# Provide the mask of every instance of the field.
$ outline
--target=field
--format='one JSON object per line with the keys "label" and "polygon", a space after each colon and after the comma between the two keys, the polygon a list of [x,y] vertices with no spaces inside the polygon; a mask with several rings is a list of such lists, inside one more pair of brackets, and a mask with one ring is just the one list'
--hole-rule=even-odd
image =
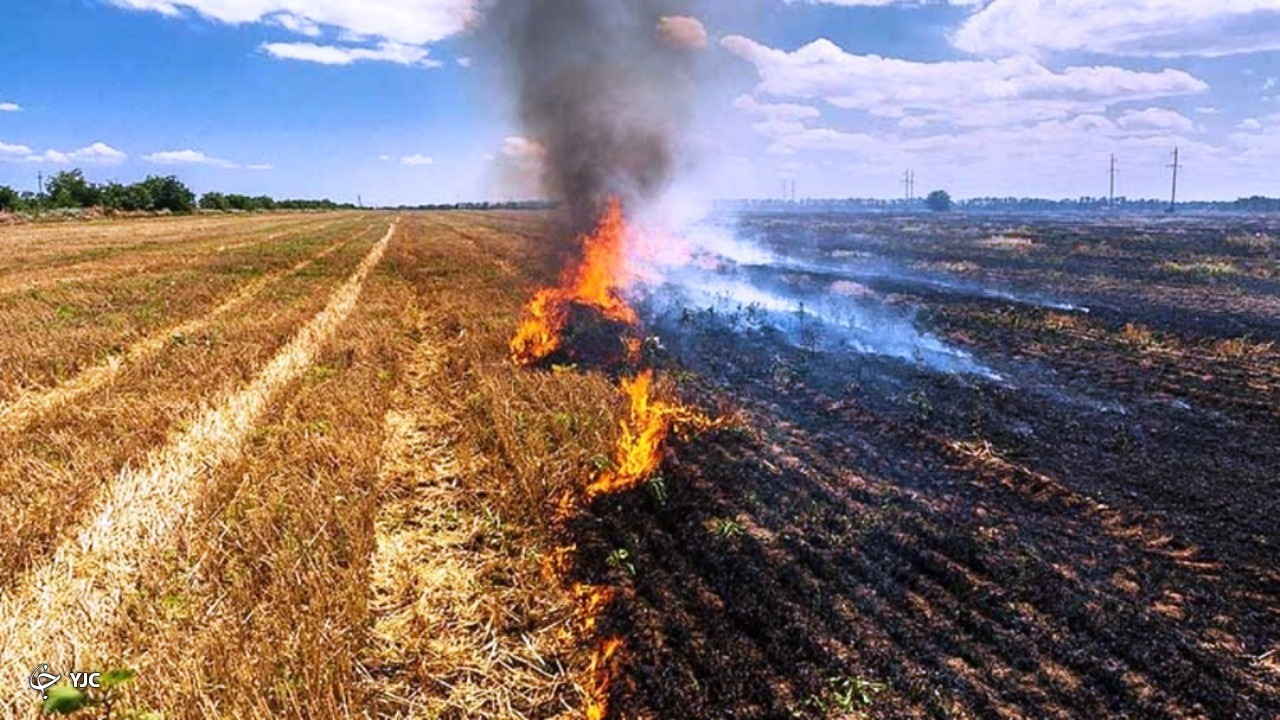
{"label": "field", "polygon": [[[539,213],[347,213],[151,219],[0,228],[0,668],[0,717],[34,717],[38,697],[24,681],[38,663],[79,670],[137,669],[111,709],[115,718],[153,711],[172,718],[552,718],[598,711],[617,718],[1276,718],[1280,705],[1280,223],[1247,218],[1110,219],[747,213],[723,221],[756,250],[639,301],[660,393],[720,420],[714,427],[678,434],[643,487],[601,497],[566,515],[564,497],[610,469],[627,404],[609,367],[516,367],[508,345],[530,295],[556,279],[572,245]],[[754,291],[684,303],[703,284]],[[601,638],[619,638],[616,652],[600,653]]]}

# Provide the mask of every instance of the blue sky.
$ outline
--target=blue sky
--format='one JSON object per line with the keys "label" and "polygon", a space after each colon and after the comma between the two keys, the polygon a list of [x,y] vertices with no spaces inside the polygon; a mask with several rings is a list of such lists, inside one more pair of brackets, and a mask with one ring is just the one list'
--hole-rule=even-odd
{"label": "blue sky", "polygon": [[[803,196],[898,196],[902,171],[915,169],[919,193],[941,186],[958,196],[1035,194],[1055,197],[1105,194],[1109,154],[1119,156],[1121,194],[1162,197],[1167,191],[1169,154],[1175,144],[1183,148],[1185,195],[1211,199],[1280,192],[1280,0],[795,0],[697,0],[678,10],[705,28],[692,125],[682,139],[680,187],[711,197],[773,196],[792,178]],[[6,0],[0,33],[0,183],[34,190],[37,175],[80,166],[94,179],[134,180],[150,173],[176,173],[197,188],[393,204],[529,196],[538,160],[537,139],[522,136],[496,63],[474,35],[484,7],[476,0]]]}

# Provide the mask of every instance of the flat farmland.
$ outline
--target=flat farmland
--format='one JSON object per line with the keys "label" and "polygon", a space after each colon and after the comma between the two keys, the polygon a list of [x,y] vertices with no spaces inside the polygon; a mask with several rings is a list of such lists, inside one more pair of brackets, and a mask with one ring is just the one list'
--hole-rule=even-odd
{"label": "flat farmland", "polygon": [[[36,665],[139,672],[114,712],[159,712],[165,717],[546,717],[579,706],[589,657],[565,631],[571,603],[541,572],[538,509],[612,440],[612,390],[593,377],[522,377],[506,362],[506,342],[531,278],[513,277],[515,267],[529,268],[530,243],[493,216],[349,213],[143,220],[0,229],[0,478],[0,658],[5,677],[26,678]],[[25,682],[5,686],[0,717],[30,717],[36,705]],[[571,433],[558,418],[577,407],[580,418]]]}
{"label": "flat farmland", "polygon": [[111,717],[234,718],[1271,718],[1280,713],[1280,573],[1275,562],[1280,508],[1280,227],[1265,219],[1209,217],[1168,219],[744,212],[721,220],[742,248],[698,262],[634,293],[657,398],[716,419],[671,435],[656,470],[631,490],[596,496],[581,490],[616,467],[628,411],[617,368],[580,361],[519,368],[510,342],[531,296],[557,281],[577,249],[546,213],[348,213],[152,219],[0,228],[0,668],[16,682],[0,691],[0,717],[34,717],[35,700],[25,681],[34,666],[137,670]]}

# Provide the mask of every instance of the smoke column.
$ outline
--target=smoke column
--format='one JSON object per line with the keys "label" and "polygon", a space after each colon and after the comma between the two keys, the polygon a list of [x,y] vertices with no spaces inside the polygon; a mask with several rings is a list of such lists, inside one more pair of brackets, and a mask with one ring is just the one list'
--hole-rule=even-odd
{"label": "smoke column", "polygon": [[686,123],[693,51],[672,34],[659,31],[662,18],[675,9],[673,0],[495,0],[488,16],[517,92],[519,115],[527,134],[545,147],[542,183],[548,194],[564,202],[575,233],[593,226],[610,197],[619,197],[628,208],[654,200],[668,186],[675,162],[675,144]]}

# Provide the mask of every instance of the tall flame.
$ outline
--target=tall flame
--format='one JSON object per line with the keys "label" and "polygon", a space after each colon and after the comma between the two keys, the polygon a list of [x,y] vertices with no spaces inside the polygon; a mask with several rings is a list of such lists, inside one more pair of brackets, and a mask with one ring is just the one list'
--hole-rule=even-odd
{"label": "tall flame", "polygon": [[675,426],[683,424],[705,429],[716,424],[701,414],[686,407],[652,399],[653,371],[647,370],[632,379],[622,378],[621,389],[630,401],[630,411],[621,424],[621,435],[615,450],[615,468],[602,474],[586,488],[587,499],[632,489],[647,479],[658,467],[661,461],[662,444]]}
{"label": "tall flame", "polygon": [[595,308],[606,318],[630,325],[638,324],[638,316],[620,295],[631,280],[626,267],[626,242],[628,230],[620,201],[613,199],[594,232],[581,238],[583,254],[580,262],[564,270],[558,286],[540,290],[525,307],[525,316],[510,344],[512,359],[518,365],[527,366],[547,357],[561,347],[570,305],[579,304]]}
{"label": "tall flame", "polygon": [[[627,267],[628,228],[619,201],[613,199],[594,232],[582,238],[582,260],[564,271],[558,286],[540,290],[525,307],[525,316],[510,343],[511,357],[517,365],[528,366],[546,358],[561,348],[572,305],[594,307],[604,318],[638,328],[639,318],[621,295],[632,279]],[[719,424],[688,408],[653,398],[654,372],[647,369],[633,378],[622,378],[620,389],[629,401],[629,410],[621,423],[621,433],[615,451],[615,467],[599,475],[582,493],[586,500],[635,488],[659,468],[663,443],[672,431],[684,426],[708,429]],[[618,637],[597,638],[588,672],[592,686],[586,688],[585,713],[587,720],[603,720],[608,716],[610,694],[617,658],[625,643]],[[611,586],[573,585],[578,621],[570,634],[591,638],[599,633],[599,623],[616,594]],[[544,559],[543,572],[564,578],[573,546],[560,547]],[[579,508],[578,493],[568,493],[560,498],[556,522],[567,523]],[[630,363],[639,363],[642,345],[638,337],[622,338]]]}

